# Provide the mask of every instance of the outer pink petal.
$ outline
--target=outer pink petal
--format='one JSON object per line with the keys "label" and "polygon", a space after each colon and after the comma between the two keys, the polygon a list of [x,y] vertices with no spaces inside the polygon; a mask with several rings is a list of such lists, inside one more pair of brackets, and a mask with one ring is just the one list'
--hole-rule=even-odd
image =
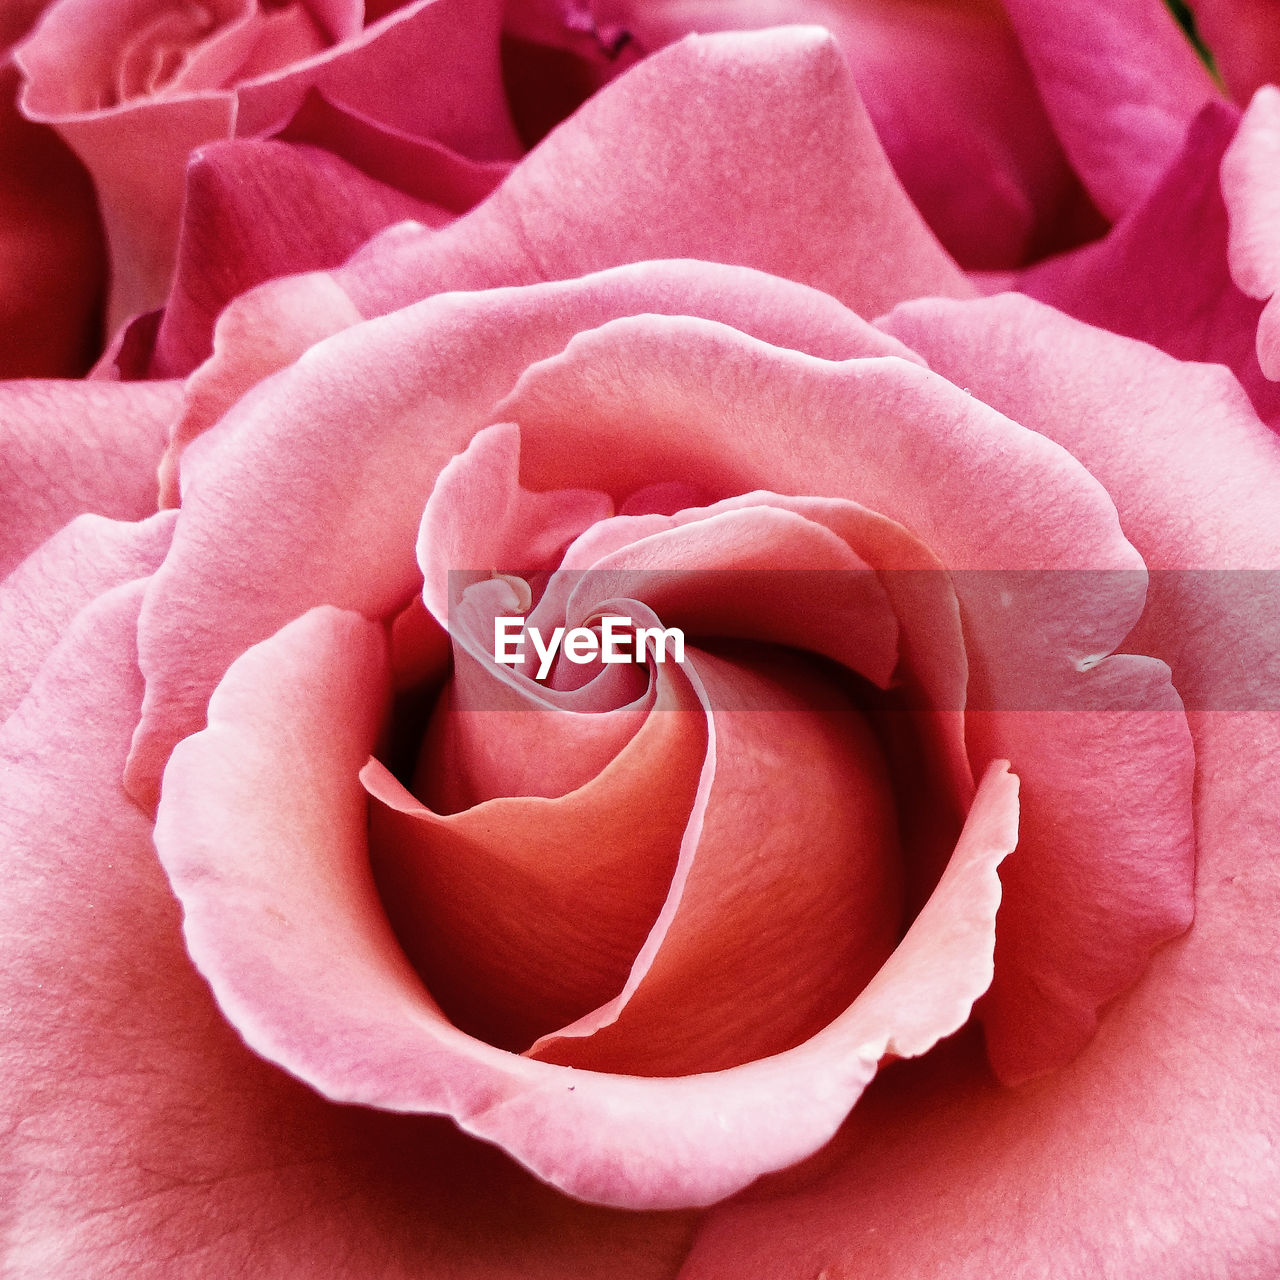
{"label": "outer pink petal", "polygon": [[325,272],[315,272],[271,282],[271,287],[254,289],[241,296],[218,317],[212,332],[212,354],[185,381],[181,413],[171,430],[158,472],[161,505],[178,506],[180,501],[179,461],[188,444],[264,380],[296,361],[309,347],[361,320],[348,298]]}
{"label": "outer pink petal", "polygon": [[[1275,1204],[1280,1188],[1280,1080],[1275,1069],[1280,901],[1274,778],[1280,765],[1280,720],[1274,710],[1220,709],[1215,686],[1238,671],[1274,671],[1278,625],[1271,590],[1262,617],[1240,613],[1193,574],[1155,575],[1153,639],[1190,705],[1197,766],[1198,901],[1192,931],[1157,954],[1144,981],[1108,1011],[1093,1042],[1071,1066],[1030,1087],[998,1089],[961,1057],[891,1082],[865,1098],[843,1144],[823,1167],[797,1173],[795,1182],[713,1217],[681,1280],[726,1280],[752,1270],[785,1280],[864,1273],[892,1280],[985,1280],[992,1275],[1044,1273],[1064,1280],[1231,1277],[1270,1280],[1280,1254]],[[912,334],[938,366],[1073,451],[1115,496],[1126,530],[1150,566],[1172,569],[1280,568],[1280,444],[1256,419],[1238,388],[1219,370],[1185,366],[1141,345],[1080,325],[1025,302],[1009,299],[960,307],[916,307]]]}
{"label": "outer pink petal", "polygon": [[1111,218],[1119,217],[1143,199],[1178,153],[1185,131],[1201,107],[1220,97],[1211,77],[1161,0],[1112,0],[1104,6],[1087,0],[1004,0],[1047,109],[1065,149],[1100,209]]}
{"label": "outer pink petal", "polygon": [[[1237,125],[1235,109],[1221,105],[1205,111],[1189,131],[1183,153],[1146,200],[1120,222],[1105,240],[1027,271],[1017,280],[1017,288],[1086,322],[1151,343],[1182,359],[1225,363],[1233,370],[1266,420],[1280,424],[1280,390],[1263,375],[1256,351],[1262,307],[1245,294],[1267,295],[1259,277],[1240,276],[1251,283],[1249,288],[1231,278],[1246,258],[1240,246],[1260,242],[1233,229],[1229,240],[1224,191],[1236,204],[1236,225],[1266,226],[1265,205],[1254,198],[1272,174],[1261,165],[1253,182],[1220,183],[1219,166]],[[1246,204],[1254,220],[1241,222]]]}
{"label": "outer pink petal", "polygon": [[1280,81],[1280,27],[1272,0],[1190,0],[1189,7],[1194,13],[1197,27],[1227,85],[1237,102],[1246,102],[1264,83]]}
{"label": "outer pink petal", "polygon": [[376,21],[357,36],[311,59],[239,86],[236,136],[250,136],[280,127],[296,113],[309,89],[316,88],[331,102],[415,136],[429,138],[476,160],[509,160],[521,152],[507,113],[501,86],[498,41],[501,12],[500,0],[413,0]]}
{"label": "outer pink petal", "polygon": [[31,551],[66,522],[86,511],[126,520],[139,519],[156,511],[156,470],[167,424],[176,416],[181,388],[173,383],[136,384],[37,382],[17,382],[0,386],[0,507],[5,513],[0,525],[0,575],[6,575]]}
{"label": "outer pink petal", "polygon": [[1268,85],[1256,93],[1222,162],[1222,188],[1230,223],[1228,255],[1232,277],[1243,292],[1267,303],[1258,324],[1257,356],[1265,376],[1280,382],[1280,304],[1274,297],[1280,290],[1280,162],[1280,89]]}
{"label": "outer pink petal", "polygon": [[830,29],[838,43],[888,157],[910,197],[945,246],[968,269],[1011,267],[1048,250],[1061,230],[1065,206],[1081,194],[1050,125],[1008,18],[998,4],[888,4],[875,0],[616,0],[597,0],[590,8],[603,31],[624,30],[651,52],[691,32],[759,29],[802,21]]}
{"label": "outer pink petal", "polygon": [[32,553],[0,585],[0,635],[4,636],[4,670],[0,672],[0,721],[7,717],[24,695],[34,677],[77,613],[100,595],[124,583],[151,575],[162,560],[171,541],[174,514],[163,512],[137,524],[126,524],[87,514],[76,518]]}
{"label": "outer pink petal", "polygon": [[488,287],[575,276],[621,263],[656,258],[687,257],[746,265],[819,287],[868,317],[901,299],[924,294],[969,295],[970,286],[935,240],[895,179],[832,37],[815,28],[783,28],[760,33],[691,38],[644,61],[595,96],[521,164],[488,202],[438,236],[376,240],[335,275],[365,315],[385,312],[444,289]]}
{"label": "outer pink petal", "polygon": [[276,1280],[419,1280],[592,1280],[603,1275],[669,1280],[687,1246],[687,1217],[611,1213],[578,1205],[542,1187],[504,1158],[439,1122],[333,1106],[249,1053],[220,1015],[182,947],[180,915],[155,857],[149,824],[122,792],[118,780],[142,689],[133,654],[139,590],[131,586],[106,595],[79,618],[0,737],[5,892],[0,897],[0,999],[7,1013],[0,1065],[0,1212],[7,1279],[60,1280],[127,1275],[143,1280],[252,1274]]}
{"label": "outer pink petal", "polygon": [[[960,846],[936,892],[894,955],[848,1011],[798,1049],[724,1072],[668,1080],[580,1072],[508,1054],[465,1036],[445,1020],[397,947],[373,890],[351,763],[373,727],[362,700],[386,678],[381,629],[353,615],[322,608],[299,619],[236,662],[210,704],[210,728],[180,745],[167,772],[156,843],[185,909],[188,944],[228,1015],[250,1044],[334,1098],[397,1111],[447,1112],[467,1131],[502,1146],[544,1179],[581,1198],[637,1208],[709,1203],[821,1146],[853,1103],[885,1052],[912,1057],[961,1024],[988,979],[999,883],[994,870],[1016,838],[1016,782],[998,765],[985,777]],[[335,719],[354,711],[364,720],[334,734]],[[299,731],[318,746],[314,755],[296,751]]]}
{"label": "outer pink petal", "polygon": [[646,263],[575,281],[519,290],[440,298],[337,335],[252,395],[192,448],[179,525],[172,554],[153,582],[139,638],[149,695],[130,776],[138,794],[153,803],[160,773],[174,742],[201,726],[208,695],[235,656],[311,605],[328,602],[378,615],[402,606],[421,584],[411,553],[423,508],[439,471],[490,419],[490,411],[529,363],[561,349],[574,333],[622,313],[683,311],[723,318],[770,341],[838,357],[906,350],[825,296],[795,284],[712,264]]}

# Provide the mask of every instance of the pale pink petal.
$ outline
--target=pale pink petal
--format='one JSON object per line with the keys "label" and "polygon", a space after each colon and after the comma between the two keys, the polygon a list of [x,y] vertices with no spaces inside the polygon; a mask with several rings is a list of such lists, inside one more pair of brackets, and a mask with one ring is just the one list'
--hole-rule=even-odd
{"label": "pale pink petal", "polygon": [[163,512],[137,524],[127,524],[88,514],[77,517],[28,556],[0,585],[0,635],[4,636],[5,666],[0,675],[0,721],[7,717],[24,695],[36,673],[77,613],[100,595],[124,583],[151,575],[161,562],[171,541],[174,514]]}
{"label": "pale pink petal", "polygon": [[1280,381],[1280,304],[1274,298],[1280,290],[1280,184],[1276,176],[1280,169],[1280,89],[1268,85],[1258,91],[1241,121],[1239,130],[1222,160],[1222,189],[1230,222],[1228,257],[1232,278],[1243,292],[1267,304],[1258,322],[1257,355],[1263,373],[1272,381]]}
{"label": "pale pink petal", "polygon": [[183,388],[183,403],[159,466],[160,501],[164,506],[177,506],[180,500],[179,460],[187,445],[262,382],[300,357],[309,347],[360,320],[359,314],[326,273],[316,272],[272,282],[271,287],[254,289],[241,296],[218,317],[212,336],[213,353],[188,378]]}
{"label": "pale pink petal", "polygon": [[435,1280],[595,1280],[601,1275],[670,1280],[688,1244],[688,1215],[624,1214],[589,1208],[559,1195],[445,1122],[334,1106],[250,1053],[219,1013],[182,947],[180,914],[155,856],[150,824],[124,794],[118,781],[142,689],[134,657],[138,589],[127,587],[107,595],[81,615],[0,737],[5,892],[0,897],[0,928],[6,940],[0,995],[6,1014],[0,1085],[6,1123],[0,1146],[0,1179],[5,1187],[6,1275],[14,1280],[123,1275],[149,1280],[252,1273],[323,1280],[430,1275]]}
{"label": "pale pink petal", "polygon": [[750,30],[803,22],[828,28],[837,41],[887,155],[909,196],[946,248],[968,269],[1009,267],[1049,251],[1062,236],[1081,193],[1048,120],[1009,19],[998,4],[893,4],[864,0],[596,0],[590,10],[604,31],[623,30],[651,52],[691,32]]}
{"label": "pale pink petal", "polygon": [[1103,214],[1116,219],[1144,199],[1179,151],[1187,128],[1200,109],[1220,96],[1209,73],[1161,0],[1110,0],[1105,6],[1085,0],[1005,0],[1005,6],[1016,30],[1049,115],[1067,153]]}
{"label": "pale pink petal", "polygon": [[[1216,1274],[1268,1280],[1278,1255],[1274,1189],[1280,1184],[1280,1078],[1274,1070],[1280,873],[1276,861],[1275,773],[1280,761],[1274,674],[1262,685],[1273,701],[1223,703],[1219,689],[1274,663],[1277,624],[1272,581],[1280,560],[1280,446],[1222,370],[1184,365],[1139,344],[1089,328],[1024,301],[1005,299],[958,308],[924,303],[912,309],[912,336],[938,367],[1072,450],[1115,496],[1126,531],[1151,567],[1155,619],[1148,633],[1189,705],[1196,753],[1198,858],[1195,923],[1188,935],[1157,953],[1143,982],[1106,1011],[1095,1039],[1074,1063],[1037,1083],[1014,1090],[996,1088],[969,1053],[888,1072],[860,1105],[846,1138],[813,1167],[711,1218],[681,1280],[729,1280],[751,1270],[788,1280],[860,1270],[891,1280],[938,1276],[977,1280],[1012,1272],[1091,1280],[1101,1271],[1118,1280],[1196,1280]],[[1203,584],[1228,569],[1259,569],[1266,612],[1252,615]]]}
{"label": "pale pink petal", "polygon": [[[56,124],[59,133],[93,175],[113,269],[107,328],[113,330],[129,317],[163,303],[170,281],[179,228],[185,164],[190,151],[215,138],[230,136],[234,115],[233,102],[228,94],[186,99],[143,99],[115,111],[62,117],[42,113],[24,99],[23,108],[28,117]],[[30,48],[29,44],[19,51],[20,62]]]}
{"label": "pale pink petal", "polygon": [[439,623],[448,625],[451,607],[474,572],[488,577],[493,571],[532,572],[556,567],[566,546],[582,532],[613,515],[613,504],[606,495],[589,489],[566,489],[547,493],[533,492],[519,485],[519,429],[509,423],[479,431],[470,444],[443,468],[425,505],[416,544],[418,562],[424,577],[423,599]]}
{"label": "pale pink petal", "polygon": [[[956,385],[894,359],[828,364],[761,345],[720,325],[692,318],[623,319],[576,337],[563,354],[531,368],[494,415],[521,423],[525,482],[544,489],[575,479],[619,496],[642,482],[676,475],[711,490],[740,491],[768,482],[783,491],[847,497],[895,519],[921,538],[951,573],[964,622],[971,684],[968,751],[976,775],[992,758],[1012,758],[1027,783],[1025,826],[1004,912],[1031,920],[1057,911],[1055,934],[1006,949],[996,981],[1006,989],[990,1022],[993,1055],[1007,1078],[1016,1079],[1064,1062],[1087,1040],[1096,1008],[1138,977],[1153,947],[1187,928],[1191,890],[1190,747],[1180,704],[1161,663],[1135,658],[1108,659],[1141,614],[1146,584],[1141,560],[1123,537],[1108,495],[1069,453],[997,413]],[[1146,752],[1078,730],[1096,715],[1127,715]],[[1072,733],[1056,744],[1043,711],[1071,712]],[[1116,789],[1129,797],[1123,826],[1114,819]],[[1151,789],[1150,771],[1169,775],[1166,787]],[[1034,1041],[1020,1034],[1028,1019],[1039,1027]]]}
{"label": "pale pink petal", "polygon": [[75,516],[87,511],[123,520],[140,519],[156,511],[156,470],[167,424],[176,416],[181,389],[177,383],[117,384],[102,382],[30,382],[0,385],[0,510],[0,575],[7,575],[26,555]]}
{"label": "pale pink petal", "polygon": [[1198,30],[1212,55],[1214,62],[1237,102],[1246,102],[1263,84],[1280,82],[1280,30],[1272,0],[1190,0],[1189,7],[1194,14]]}
{"label": "pale pink petal", "polygon": [[725,319],[762,338],[837,358],[905,350],[835,302],[803,286],[716,264],[646,263],[572,281],[519,290],[444,297],[335,335],[245,400],[193,445],[184,464],[183,510],[170,558],[154,578],[139,640],[150,690],[130,777],[137,794],[153,804],[160,773],[173,743],[201,725],[208,694],[236,655],[311,605],[327,602],[379,615],[402,607],[421,585],[411,552],[422,511],[439,471],[491,419],[490,410],[529,363],[559,350],[579,328],[637,312],[687,311]]}
{"label": "pale pink petal", "polygon": [[443,289],[488,287],[568,277],[646,258],[687,257],[746,265],[816,286],[868,317],[903,298],[925,294],[969,295],[970,287],[909,202],[888,165],[844,63],[830,35],[813,28],[787,28],[758,33],[691,38],[642,62],[596,95],[518,167],[488,202],[438,235],[375,241],[335,275],[365,315],[388,311]]}
{"label": "pale pink petal", "polygon": [[[1264,419],[1280,424],[1280,391],[1260,370],[1256,348],[1261,305],[1243,292],[1228,269],[1230,237],[1218,167],[1238,124],[1235,109],[1222,105],[1207,109],[1189,130],[1184,150],[1147,199],[1122,220],[1104,240],[1023,273],[1009,285],[1089,323],[1153,344],[1181,359],[1224,363],[1234,371]],[[1228,188],[1244,195],[1245,187]]]}
{"label": "pale pink petal", "polygon": [[[579,1072],[506,1053],[464,1035],[445,1020],[395,944],[369,875],[358,780],[348,772],[359,742],[374,732],[371,713],[331,737],[335,714],[361,706],[386,678],[381,629],[355,616],[327,609],[311,612],[237,661],[211,703],[210,728],[182,743],[169,766],[157,833],[158,848],[186,912],[187,944],[246,1041],[331,1097],[395,1111],[450,1113],[464,1130],[500,1145],[546,1180],[580,1198],[632,1207],[706,1204],[815,1149],[828,1139],[885,1052],[914,1056],[960,1025],[988,979],[999,885],[994,869],[1016,839],[1015,782],[997,766],[984,780],[955,856],[932,899],[889,961],[850,1009],[810,1041],[784,1054],[711,1075],[659,1080]],[[299,731],[331,740],[314,757],[300,757],[293,746]]]}

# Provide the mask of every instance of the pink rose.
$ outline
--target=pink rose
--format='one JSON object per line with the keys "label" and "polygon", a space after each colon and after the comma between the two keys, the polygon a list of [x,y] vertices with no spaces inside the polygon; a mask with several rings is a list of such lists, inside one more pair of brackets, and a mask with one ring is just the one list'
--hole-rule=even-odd
{"label": "pink rose", "polygon": [[[222,313],[213,358],[188,380],[6,387],[8,472],[6,759],[6,1166],[14,1274],[593,1276],[1075,1274],[1268,1276],[1275,1268],[1274,877],[1268,869],[1277,722],[1264,697],[1278,628],[1246,598],[1205,590],[1197,570],[1275,569],[1276,441],[1234,379],[1014,295],[979,300],[897,187],[832,42],[812,29],[688,41],[649,59],[593,98],[474,212],[438,230],[393,229],[338,269],[260,285]],[[494,617],[526,608],[558,565],[655,585],[633,610],[712,637],[685,667],[656,665],[622,696],[607,677],[547,696],[490,663],[482,642]],[[1267,227],[1266,132],[1240,130],[1234,184],[1248,227]],[[880,722],[830,674],[836,662],[915,709]],[[589,620],[612,597],[558,598],[554,578],[538,601],[549,621]],[[791,582],[780,564],[847,583],[840,611]],[[162,449],[165,491],[182,505],[153,515],[147,489]],[[1235,255],[1263,289],[1272,262],[1263,248]],[[766,585],[716,594],[744,568]]]}
{"label": "pink rose", "polygon": [[[508,112],[499,66],[500,4],[469,5],[464,18],[452,0],[425,0],[370,9],[348,3],[174,5],[165,1],[110,5],[101,0],[54,0],[14,56],[25,77],[20,103],[26,118],[54,126],[92,173],[111,255],[110,327],[165,300],[181,253],[198,254],[202,246],[178,243],[189,155],[218,140],[260,138],[286,129],[305,146],[292,156],[284,177],[294,203],[294,243],[274,263],[277,272],[338,263],[374,230],[409,215],[434,223],[485,195],[521,148]],[[249,172],[218,173],[197,172],[187,193],[186,236],[209,234],[209,205],[216,205],[218,182],[264,182],[261,163]],[[232,245],[233,293],[272,272],[245,273],[254,245]],[[332,212],[315,227],[302,215],[324,193]]]}

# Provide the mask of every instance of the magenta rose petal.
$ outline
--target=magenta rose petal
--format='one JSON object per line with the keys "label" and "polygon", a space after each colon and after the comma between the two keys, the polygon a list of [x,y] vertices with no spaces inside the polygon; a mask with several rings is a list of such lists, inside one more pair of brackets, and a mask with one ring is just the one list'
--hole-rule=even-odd
{"label": "magenta rose petal", "polygon": [[502,7],[498,0],[444,0],[412,0],[314,59],[263,74],[236,88],[240,114],[236,126],[237,136],[249,136],[281,127],[291,118],[313,86],[334,103],[482,161],[514,159],[521,150],[507,112],[500,77],[498,38]]}
{"label": "magenta rose petal", "polygon": [[[375,731],[379,687],[386,681],[382,629],[353,615],[322,608],[304,616],[237,661],[211,702],[210,726],[174,751],[158,822],[157,846],[185,909],[187,942],[229,1017],[250,1043],[333,1098],[395,1110],[448,1113],[466,1131],[502,1146],[545,1180],[581,1198],[635,1208],[709,1203],[826,1142],[886,1052],[911,1057],[959,1026],[988,980],[999,885],[994,869],[1016,840],[1016,781],[999,765],[985,776],[955,855],[932,898],[886,965],[845,1014],[797,1049],[728,1071],[676,1079],[646,1079],[575,1071],[509,1054],[468,1037],[445,1020],[401,953],[381,912],[367,864],[361,785],[349,766]],[[317,743],[315,753],[297,752],[298,734]]]}
{"label": "magenta rose petal", "polygon": [[334,274],[365,315],[386,312],[438,291],[562,279],[641,259],[685,257],[746,265],[816,286],[869,317],[897,301],[920,293],[969,296],[973,290],[908,201],[889,166],[831,36],[815,28],[781,28],[761,33],[692,38],[648,58],[590,100],[533,152],[487,202],[440,234],[375,240]]}
{"label": "magenta rose petal", "polygon": [[0,524],[0,577],[8,574],[27,554],[74,517],[87,511],[122,520],[139,519],[156,512],[156,468],[164,442],[166,428],[177,415],[182,390],[177,383],[159,382],[136,387],[95,381],[78,383],[21,381],[0,386],[0,448],[6,461],[0,479],[0,499],[5,515]]}
{"label": "magenta rose petal", "polygon": [[1280,166],[1280,89],[1270,85],[1259,90],[1242,118],[1239,130],[1222,161],[1222,188],[1230,223],[1228,255],[1232,277],[1243,292],[1267,304],[1258,323],[1257,356],[1264,375],[1274,381],[1280,381],[1280,305],[1275,299],[1280,290],[1280,191],[1274,178]]}
{"label": "magenta rose petal", "polygon": [[[187,374],[208,355],[215,321],[227,302],[269,278],[338,266],[374,232],[405,218],[437,222],[448,215],[369,177],[335,155],[313,146],[292,146],[277,142],[239,140],[208,144],[193,155],[186,171],[186,191],[174,278],[157,335],[151,373],[157,377]],[[324,217],[313,214],[322,205]]]}
{"label": "magenta rose petal", "polygon": [[[262,134],[284,126],[312,87],[322,90],[331,100],[428,137],[480,160],[513,158],[519,150],[502,95],[498,59],[498,4],[469,5],[461,22],[458,3],[416,0],[361,31],[352,29],[353,7],[329,5],[321,19],[344,34],[326,49],[324,32],[307,18],[310,40],[280,39],[281,11],[238,18],[231,8],[163,14],[159,28],[141,3],[123,13],[80,0],[58,0],[15,56],[29,79],[21,103],[27,117],[55,126],[93,174],[115,269],[108,327],[162,303],[169,287],[177,244],[187,158],[198,146],[221,139]],[[240,66],[216,68],[218,50],[246,20],[257,34]],[[170,82],[187,62],[204,60],[211,82],[197,89]],[[131,44],[137,45],[134,61],[148,73],[141,81],[116,79]],[[303,16],[307,11],[295,4],[285,12]],[[171,32],[162,24],[176,19],[180,29]],[[405,92],[405,85],[423,86],[420,92]]]}
{"label": "magenta rose petal", "polygon": [[442,1122],[334,1106],[247,1051],[223,1018],[182,947],[179,913],[155,856],[150,823],[120,789],[119,777],[142,690],[134,658],[138,584],[106,593],[77,618],[16,714],[0,729],[0,818],[7,865],[0,923],[8,948],[0,979],[7,1051],[0,1059],[0,1090],[9,1124],[0,1145],[7,1276],[15,1280],[120,1275],[156,1280],[182,1275],[300,1275],[335,1280],[396,1273],[450,1280],[594,1280],[603,1274],[670,1280],[688,1243],[687,1216],[617,1214],[571,1202]]}
{"label": "magenta rose petal", "polygon": [[[153,805],[161,771],[174,742],[202,725],[207,696],[235,656],[308,607],[325,602],[378,614],[403,606],[419,586],[412,551],[422,511],[439,471],[491,417],[491,410],[530,362],[559,350],[579,328],[638,311],[689,310],[727,320],[770,341],[841,358],[906,350],[834,301],[800,285],[717,264],[647,263],[535,288],[440,298],[338,334],[252,393],[184,455],[183,509],[170,555],[150,585],[140,632],[140,658],[148,683],[147,702],[128,776],[135,794]],[[321,292],[323,319],[340,321],[344,295]],[[299,572],[300,530],[305,528],[306,572]],[[302,277],[305,298],[315,300],[311,283],[326,277]],[[235,364],[219,377],[232,380],[243,367]]]}
{"label": "magenta rose petal", "polygon": [[[1240,233],[1229,235],[1223,182],[1218,173],[1238,125],[1236,109],[1224,103],[1209,107],[1190,127],[1182,152],[1149,196],[1101,241],[1028,270],[1016,280],[1019,290],[1087,322],[1152,344],[1183,360],[1226,363],[1249,393],[1261,417],[1280,424],[1280,389],[1263,374],[1258,361],[1259,316],[1263,309],[1232,277],[1227,254]],[[1264,187],[1271,171],[1263,167],[1252,184],[1239,186],[1240,195]]]}
{"label": "magenta rose petal", "polygon": [[1245,102],[1263,85],[1280,81],[1280,28],[1276,25],[1274,7],[1269,0],[1191,0],[1189,7],[1194,14],[1198,30],[1212,54],[1216,66],[1237,101]]}
{"label": "magenta rose petal", "polygon": [[1016,266],[1034,252],[1047,252],[1080,191],[1057,141],[1008,18],[999,5],[948,4],[924,6],[856,2],[834,5],[824,0],[790,0],[785,5],[756,3],[751,0],[598,0],[591,8],[597,21],[629,32],[645,51],[653,51],[689,33],[761,29],[781,22],[809,22],[831,30],[850,69],[887,156],[911,199],[942,242],[967,270],[991,270]]}
{"label": "magenta rose petal", "polygon": [[0,721],[7,717],[24,695],[35,675],[77,613],[100,595],[127,582],[149,576],[159,566],[171,540],[175,514],[163,512],[135,525],[88,514],[77,517],[33,552],[0,583],[0,635],[5,636],[5,668],[0,674]]}
{"label": "magenta rose petal", "polygon": [[[1280,759],[1274,676],[1277,627],[1274,590],[1253,593],[1254,610],[1238,609],[1220,583],[1238,569],[1261,571],[1264,585],[1280,566],[1280,521],[1270,495],[1280,489],[1280,446],[1223,370],[1182,364],[1153,349],[1070,320],[1022,298],[1004,298],[960,307],[923,302],[898,312],[891,326],[914,342],[937,368],[1073,451],[1116,497],[1124,528],[1152,570],[1153,611],[1145,641],[1170,664],[1189,710],[1196,755],[1198,858],[1195,925],[1154,957],[1145,979],[1109,1008],[1093,1041],[1075,1062],[1042,1081],[1014,1090],[996,1088],[981,1070],[953,1059],[866,1096],[831,1164],[716,1212],[681,1275],[683,1280],[730,1280],[748,1267],[789,1280],[856,1265],[888,1280],[941,1276],[978,1280],[1013,1269],[1082,1280],[1104,1269],[1118,1280],[1196,1280],[1215,1273],[1264,1280],[1274,1274],[1278,1243],[1273,1194],[1280,1181],[1280,1081],[1274,1068],[1280,905],[1273,778]],[[1222,698],[1240,672],[1259,681]]]}
{"label": "magenta rose petal", "polygon": [[1177,154],[1187,127],[1202,107],[1220,96],[1211,76],[1161,0],[1113,0],[1105,6],[1078,2],[1066,6],[1046,0],[1005,0],[1008,11],[1060,140],[1101,211],[1116,219],[1142,200]]}

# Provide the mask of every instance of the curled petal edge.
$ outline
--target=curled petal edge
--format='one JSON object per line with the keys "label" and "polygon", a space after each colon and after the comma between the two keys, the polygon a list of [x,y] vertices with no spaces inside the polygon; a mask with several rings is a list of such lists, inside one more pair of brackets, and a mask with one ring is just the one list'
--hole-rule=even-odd
{"label": "curled petal edge", "polygon": [[[917,1056],[963,1025],[991,978],[1000,863],[1017,842],[1017,780],[1001,760],[982,779],[957,848],[933,895],[884,967],[846,1012],[801,1047],[727,1071],[676,1078],[637,1078],[575,1070],[522,1058],[474,1040],[448,1023],[401,953],[379,904],[368,865],[359,764],[375,737],[389,682],[384,629],[360,616],[325,606],[307,613],[236,660],[209,703],[209,727],[180,743],[167,769],[156,829],[157,851],[184,909],[187,946],[225,1013],[251,1047],[333,1100],[402,1112],[450,1115],[464,1131],[502,1148],[544,1180],[576,1198],[619,1207],[655,1209],[709,1205],[814,1152],[834,1134],[884,1058]],[[297,751],[298,741],[324,744],[314,753]]]}

